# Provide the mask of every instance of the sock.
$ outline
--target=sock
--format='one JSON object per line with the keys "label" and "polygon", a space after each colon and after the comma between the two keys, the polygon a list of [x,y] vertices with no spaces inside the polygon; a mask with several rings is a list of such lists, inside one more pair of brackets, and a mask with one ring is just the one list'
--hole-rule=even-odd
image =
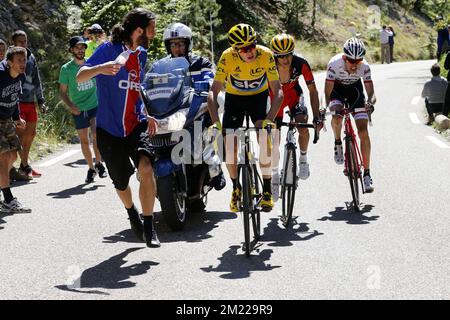
{"label": "sock", "polygon": [[131,208],[126,208],[127,212],[129,216],[136,216],[136,215],[138,216],[139,214],[135,206],[134,207],[134,203]]}
{"label": "sock", "polygon": [[242,189],[242,188],[237,179],[234,179],[232,178],[233,190],[236,189]]}
{"label": "sock", "polygon": [[308,162],[307,161],[307,152],[301,151],[300,149],[300,155],[299,162],[304,163]]}
{"label": "sock", "polygon": [[144,226],[145,230],[149,231],[149,229],[150,227],[152,231],[154,229],[153,222],[153,215],[150,216],[143,216],[144,222]]}
{"label": "sock", "polygon": [[2,190],[4,197],[6,203],[10,203],[14,198],[12,194],[11,189],[9,187],[2,189]]}
{"label": "sock", "polygon": [[342,145],[342,142],[340,138],[339,140],[335,140],[335,145]]}
{"label": "sock", "polygon": [[266,193],[266,192],[271,193],[271,178],[267,179],[264,178],[263,181],[263,192]]}
{"label": "sock", "polygon": [[364,176],[370,176],[370,169],[365,169],[364,172]]}

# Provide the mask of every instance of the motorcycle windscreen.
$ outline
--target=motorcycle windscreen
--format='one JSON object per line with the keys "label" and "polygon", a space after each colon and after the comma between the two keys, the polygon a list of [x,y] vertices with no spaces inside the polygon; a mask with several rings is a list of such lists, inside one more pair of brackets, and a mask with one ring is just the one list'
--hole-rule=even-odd
{"label": "motorcycle windscreen", "polygon": [[146,75],[142,84],[142,88],[143,100],[149,114],[156,117],[166,116],[185,106],[190,89],[191,81],[190,77],[188,76],[189,64],[185,58],[166,58],[156,61],[153,65],[151,69]]}

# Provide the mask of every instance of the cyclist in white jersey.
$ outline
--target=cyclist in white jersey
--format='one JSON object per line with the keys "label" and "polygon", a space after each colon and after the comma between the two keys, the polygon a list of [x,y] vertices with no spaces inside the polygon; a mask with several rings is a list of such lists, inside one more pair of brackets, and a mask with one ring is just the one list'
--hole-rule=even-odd
{"label": "cyclist in white jersey", "polygon": [[334,114],[338,111],[343,108],[344,100],[348,101],[349,105],[353,110],[352,114],[355,120],[356,125],[361,143],[361,151],[363,159],[364,171],[364,175],[363,179],[366,192],[372,192],[374,189],[373,182],[370,173],[370,160],[371,144],[368,132],[368,116],[363,86],[361,79],[362,78],[364,82],[364,86],[368,97],[367,101],[372,105],[376,102],[370,67],[364,57],[366,50],[363,42],[356,38],[351,38],[346,41],[344,45],[344,53],[337,55],[331,59],[328,65],[325,87],[325,92],[326,102],[330,110],[333,114],[332,122],[331,122],[335,138],[334,155],[335,162],[338,164],[343,164],[344,160],[341,136],[342,128],[342,116]]}

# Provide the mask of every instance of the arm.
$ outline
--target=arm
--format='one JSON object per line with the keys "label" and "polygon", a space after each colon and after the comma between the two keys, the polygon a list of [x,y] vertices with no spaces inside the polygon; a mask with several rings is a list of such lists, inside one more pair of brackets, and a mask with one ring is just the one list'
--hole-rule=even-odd
{"label": "arm", "polygon": [[368,102],[372,104],[375,104],[376,102],[376,97],[374,91],[374,86],[372,81],[368,81],[370,82],[364,82],[364,86],[367,94],[368,96]]}
{"label": "arm", "polygon": [[223,83],[216,80],[215,79],[209,91],[207,101],[209,113],[212,121],[212,123],[216,123],[219,119],[218,111],[219,105],[218,107],[217,97],[224,85]]}
{"label": "arm", "polygon": [[272,121],[274,120],[278,112],[284,97],[283,92],[280,81],[278,80],[273,80],[269,82],[269,85],[270,89],[273,93],[273,97],[271,100],[271,107],[266,117],[268,119]]}
{"label": "arm", "polygon": [[60,84],[60,88],[59,90],[60,96],[63,101],[69,109],[70,112],[74,115],[78,115],[81,113],[79,109],[77,107],[70,99],[68,95],[68,86],[65,84]]}
{"label": "arm", "polygon": [[334,88],[334,81],[328,80],[326,80],[325,85],[325,91],[326,107],[328,107],[330,103],[330,100],[331,94]]}
{"label": "arm", "polygon": [[44,104],[45,100],[43,95],[43,91],[42,84],[40,76],[39,68],[38,68],[36,60],[34,58],[33,77],[32,82],[34,87],[36,88],[36,96],[38,103],[38,104],[40,107]]}
{"label": "arm", "polygon": [[85,66],[80,69],[76,77],[77,84],[78,83],[80,83],[85,82],[99,75],[115,76],[119,71],[122,66],[121,65],[114,62],[115,61],[111,61],[106,63],[91,67]]}
{"label": "arm", "polygon": [[320,106],[319,99],[318,91],[314,82],[313,84],[309,84],[308,87],[310,98],[310,102],[313,112],[314,119],[315,118],[319,118],[319,104]]}

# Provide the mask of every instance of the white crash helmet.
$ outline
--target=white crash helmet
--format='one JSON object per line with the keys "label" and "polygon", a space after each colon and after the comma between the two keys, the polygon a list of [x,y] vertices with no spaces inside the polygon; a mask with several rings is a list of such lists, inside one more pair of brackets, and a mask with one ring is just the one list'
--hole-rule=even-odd
{"label": "white crash helmet", "polygon": [[171,53],[170,48],[170,40],[175,39],[185,39],[186,41],[187,52],[191,51],[193,46],[192,35],[192,30],[187,26],[181,23],[176,22],[178,23],[173,23],[168,26],[165,30],[163,34],[163,40],[166,47],[166,49],[169,54]]}
{"label": "white crash helmet", "polygon": [[349,38],[345,43],[343,48],[345,56],[349,57],[347,58],[358,60],[363,58],[366,52],[366,50],[363,41],[357,38]]}

